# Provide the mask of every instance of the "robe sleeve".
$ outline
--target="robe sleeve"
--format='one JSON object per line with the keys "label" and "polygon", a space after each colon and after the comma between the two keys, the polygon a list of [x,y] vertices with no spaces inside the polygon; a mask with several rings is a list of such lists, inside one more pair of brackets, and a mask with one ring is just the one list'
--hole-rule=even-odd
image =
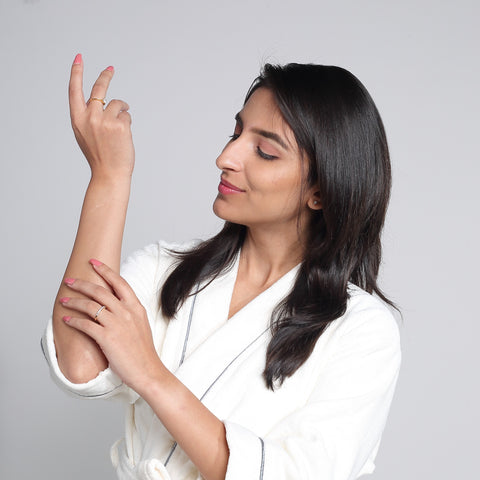
{"label": "robe sleeve", "polygon": [[[135,252],[122,263],[121,275],[130,285],[146,310],[152,331],[158,309],[158,291],[159,269],[163,269],[164,274],[172,262],[172,258],[165,250],[166,244],[155,243]],[[114,397],[132,403],[138,398],[138,394],[124,384],[118,376],[108,367],[99,373],[97,377],[85,383],[77,384],[70,382],[63,374],[58,365],[53,335],[52,321],[50,318],[41,341],[41,345],[44,355],[49,366],[52,379],[62,389],[73,396],[90,399]]]}
{"label": "robe sleeve", "polygon": [[399,371],[401,355],[398,328],[392,314],[384,306],[373,311],[361,312],[339,338],[334,350],[316,384],[306,405],[286,417],[262,438],[240,425],[225,420],[227,439],[230,451],[226,480],[238,480],[248,478],[264,480],[353,480],[374,470],[374,460],[385,424]]}

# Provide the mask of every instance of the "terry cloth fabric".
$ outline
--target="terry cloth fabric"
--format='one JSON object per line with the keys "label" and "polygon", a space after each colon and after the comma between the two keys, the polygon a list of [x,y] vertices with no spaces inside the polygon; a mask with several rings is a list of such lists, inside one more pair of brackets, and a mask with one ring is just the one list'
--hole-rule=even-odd
{"label": "terry cloth fabric", "polygon": [[[321,336],[308,360],[275,391],[267,390],[262,376],[266,351],[270,338],[269,321],[273,309],[289,292],[295,280],[298,265],[228,320],[228,312],[238,267],[238,258],[232,268],[185,302],[174,319],[167,323],[158,307],[159,290],[175,262],[168,249],[190,248],[195,244],[171,245],[159,242],[135,253],[124,263],[121,273],[131,286],[146,309],[158,353],[163,362],[225,425],[230,454],[225,480],[261,479],[266,480],[353,480],[374,470],[374,463],[394,391],[401,360],[399,333],[395,320],[387,307],[379,300],[354,285],[349,286],[350,296],[345,314],[331,324]],[[147,403],[108,368],[86,384],[73,384],[64,377],[58,366],[50,321],[47,326],[42,345],[53,379],[66,392],[82,398],[117,398],[126,405],[125,436],[114,444],[110,452],[119,480],[198,480],[202,478],[194,465],[173,439]]]}

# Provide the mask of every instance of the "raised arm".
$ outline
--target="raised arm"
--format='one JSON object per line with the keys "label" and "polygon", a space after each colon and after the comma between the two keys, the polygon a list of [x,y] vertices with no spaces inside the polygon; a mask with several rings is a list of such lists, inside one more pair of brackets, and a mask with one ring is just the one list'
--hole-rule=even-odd
{"label": "raised arm", "polygon": [[105,98],[109,84],[113,76],[113,67],[109,67],[101,72],[91,91],[90,101],[86,102],[83,93],[83,63],[81,55],[77,55],[72,66],[69,88],[69,97],[71,120],[76,139],[89,164],[91,171],[91,177],[85,196],[74,246],[54,304],[53,315],[53,330],[59,366],[65,376],[74,383],[83,383],[93,378],[109,364],[95,341],[80,331],[68,327],[62,319],[72,313],[62,306],[62,299],[68,299],[72,292],[65,284],[72,278],[81,278],[106,286],[105,282],[94,272],[88,262],[90,258],[103,258],[118,272],[120,263],[121,245],[130,190],[131,177],[134,165],[134,150],[130,126],[131,118],[127,111],[129,106],[121,100],[112,100],[104,110],[101,99]]}

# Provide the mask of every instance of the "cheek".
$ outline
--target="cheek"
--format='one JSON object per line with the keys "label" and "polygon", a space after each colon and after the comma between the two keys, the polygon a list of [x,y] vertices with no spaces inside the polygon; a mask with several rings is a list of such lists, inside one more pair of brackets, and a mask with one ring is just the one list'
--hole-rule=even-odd
{"label": "cheek", "polygon": [[261,190],[257,191],[258,195],[255,203],[257,204],[255,208],[258,212],[262,211],[264,212],[268,211],[273,215],[296,215],[299,206],[300,188],[300,183],[292,180],[292,178],[279,175],[269,179],[269,183]]}
{"label": "cheek", "polygon": [[271,191],[277,195],[283,197],[288,201],[293,196],[297,197],[300,191],[300,180],[297,175],[287,174],[281,174],[274,176],[271,180]]}
{"label": "cheek", "polygon": [[283,191],[295,189],[299,182],[299,177],[296,171],[293,171],[289,168],[271,168],[274,166],[266,162],[261,166],[257,166],[253,171],[246,175],[250,186],[254,190],[272,193],[273,192],[280,193]]}

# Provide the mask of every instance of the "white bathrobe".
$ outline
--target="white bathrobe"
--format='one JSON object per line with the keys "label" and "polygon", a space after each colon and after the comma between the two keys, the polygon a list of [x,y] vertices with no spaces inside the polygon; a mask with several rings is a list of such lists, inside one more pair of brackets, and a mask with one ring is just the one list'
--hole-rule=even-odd
{"label": "white bathrobe", "polygon": [[[195,296],[188,299],[173,320],[166,322],[158,308],[158,291],[172,268],[173,260],[165,248],[178,246],[157,243],[135,253],[122,266],[122,275],[130,284],[147,311],[156,347],[163,362],[225,425],[230,454],[225,480],[352,480],[373,471],[375,458],[393,394],[400,364],[400,345],[397,325],[390,311],[376,298],[351,284],[347,312],[331,324],[321,336],[308,360],[274,392],[266,388],[262,375],[267,347],[270,338],[269,323],[272,310],[289,292],[294,282],[298,268],[294,268],[228,320],[228,310],[238,267],[238,257],[234,267]],[[111,451],[112,462],[120,480],[198,480],[202,478],[194,465],[176,443],[146,402],[127,386],[108,368],[86,384],[73,384],[64,377],[57,364],[51,321],[41,343],[54,380],[63,388],[78,397],[91,398],[117,397],[126,404],[125,436],[114,444]]]}

